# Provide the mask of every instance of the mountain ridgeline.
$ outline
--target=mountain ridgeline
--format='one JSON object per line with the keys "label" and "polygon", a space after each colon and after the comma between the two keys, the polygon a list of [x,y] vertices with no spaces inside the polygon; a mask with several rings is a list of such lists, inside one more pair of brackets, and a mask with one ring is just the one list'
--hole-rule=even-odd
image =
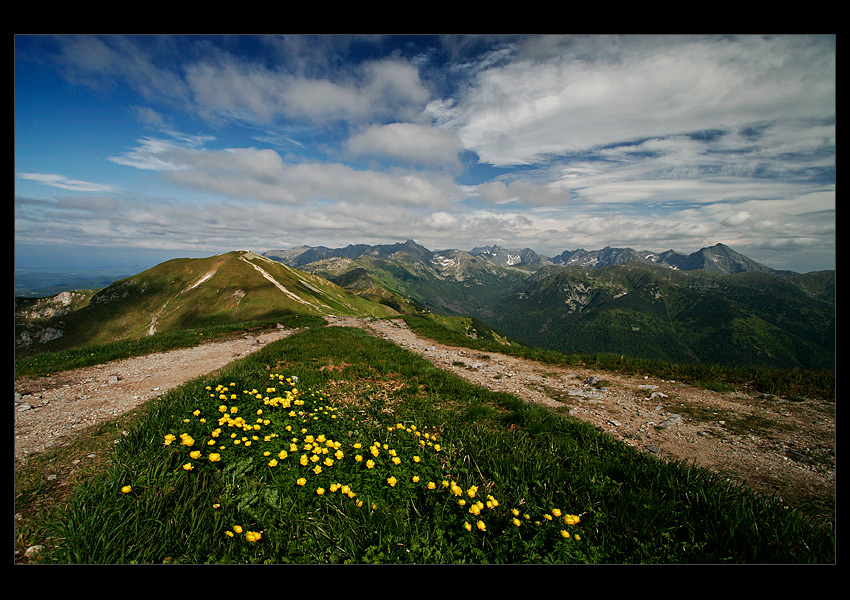
{"label": "mountain ridgeline", "polygon": [[207,258],[169,260],[132,277],[117,281],[96,292],[65,294],[46,299],[16,298],[16,348],[23,351],[52,351],[140,338],[164,332],[254,321],[285,320],[291,323],[296,315],[319,317],[334,315],[383,317],[400,314],[388,306],[368,300],[322,278],[248,251],[235,251]]}
{"label": "mountain ridgeline", "polygon": [[381,245],[350,245],[343,248],[301,247],[263,252],[236,251],[201,259],[173,259],[99,290],[77,291],[48,298],[16,298],[16,350],[29,353],[142,338],[156,333],[254,321],[338,315],[380,318],[417,314],[466,333],[569,353],[605,353],[668,361],[833,369],[835,345],[835,271],[801,274],[768,268],[720,244],[686,255],[671,250],[661,253],[607,247],[597,251],[574,250],[549,259],[528,249],[511,250],[492,245],[472,249],[432,251],[410,240],[404,243]]}
{"label": "mountain ridgeline", "polygon": [[304,247],[262,253],[267,257],[320,276],[366,298],[385,303],[402,313],[426,310],[441,315],[472,316],[519,343],[565,352],[610,353],[677,362],[706,362],[740,366],[760,364],[784,368],[834,368],[835,271],[824,271],[805,274],[770,269],[720,243],[687,256],[672,250],[662,253],[607,247],[598,251],[574,250],[549,259],[528,249],[509,250],[496,246],[478,247],[469,252],[454,250],[432,251],[410,240],[404,243],[377,246],[351,245],[344,248]]}

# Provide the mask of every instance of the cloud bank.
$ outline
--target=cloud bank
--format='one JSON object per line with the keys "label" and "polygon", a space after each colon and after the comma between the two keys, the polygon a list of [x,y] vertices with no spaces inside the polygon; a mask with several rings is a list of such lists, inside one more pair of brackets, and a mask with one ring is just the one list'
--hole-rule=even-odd
{"label": "cloud bank", "polygon": [[17,144],[16,238],[42,242],[107,243],[217,251],[247,245],[258,250],[306,244],[386,243],[412,238],[436,250],[493,243],[555,255],[567,249],[617,246],[689,252],[720,241],[772,267],[800,270],[835,267],[835,39],[831,36],[587,36],[371,36],[235,36],[80,36],[21,40],[17,69],[31,68],[36,51],[51,58],[48,65],[75,94],[88,93],[94,102],[123,100],[133,125],[88,167],[41,161],[27,144],[29,129],[22,127]]}

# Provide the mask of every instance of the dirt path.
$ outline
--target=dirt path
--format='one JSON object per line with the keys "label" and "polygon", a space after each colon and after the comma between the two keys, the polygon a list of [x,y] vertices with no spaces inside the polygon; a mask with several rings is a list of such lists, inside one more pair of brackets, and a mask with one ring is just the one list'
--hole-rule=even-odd
{"label": "dirt path", "polygon": [[835,495],[835,404],[816,401],[795,402],[753,394],[717,393],[670,381],[632,378],[585,369],[563,368],[504,355],[442,345],[416,336],[401,320],[370,321],[366,319],[337,318],[329,320],[332,325],[359,327],[423,356],[436,365],[480,386],[513,394],[524,400],[567,411],[572,416],[589,422],[627,444],[662,457],[734,474],[755,488],[770,493],[776,492],[789,502],[802,497]]}
{"label": "dirt path", "polygon": [[95,424],[110,420],[192,379],[212,372],[259,349],[265,344],[289,335],[295,330],[280,329],[255,336],[246,334],[240,338],[221,342],[209,342],[195,347],[131,358],[100,365],[59,373],[46,378],[17,378],[15,384],[15,460],[21,460],[32,454],[53,446],[68,443],[80,431]]}
{"label": "dirt path", "polygon": [[[835,405],[815,401],[795,402],[752,395],[715,393],[670,381],[628,378],[608,373],[547,365],[504,355],[446,346],[416,336],[403,321],[331,318],[329,324],[361,328],[421,355],[436,365],[478,385],[513,394],[523,399],[568,412],[632,446],[654,454],[737,475],[753,487],[771,493],[775,491],[788,500],[815,495],[835,495]],[[224,366],[293,331],[280,330],[266,334],[130,359],[33,380],[16,379],[15,459],[70,441],[80,430],[128,411],[182,383]]]}

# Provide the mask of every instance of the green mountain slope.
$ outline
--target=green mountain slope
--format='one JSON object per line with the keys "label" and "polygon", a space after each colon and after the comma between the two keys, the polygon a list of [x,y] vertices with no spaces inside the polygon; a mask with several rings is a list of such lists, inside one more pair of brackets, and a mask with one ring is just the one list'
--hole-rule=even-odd
{"label": "green mountain slope", "polygon": [[453,250],[426,254],[403,247],[391,255],[383,256],[364,254],[356,258],[327,258],[303,265],[300,269],[320,275],[353,291],[371,288],[377,288],[412,301],[423,308],[440,314],[458,316],[476,316],[502,296],[506,289],[511,289],[525,281],[531,271],[512,267],[502,267],[466,252]]}
{"label": "green mountain slope", "polygon": [[686,271],[652,262],[660,259],[653,257],[623,263],[625,253],[610,247],[594,253],[572,253],[589,264],[547,265],[540,257],[505,251],[497,247],[480,248],[470,253],[454,250],[432,252],[411,241],[393,246],[350,246],[343,249],[298,249],[291,258],[304,270],[319,274],[354,292],[374,299],[387,298],[387,303],[403,313],[474,317],[505,336],[529,345],[566,352],[610,353],[678,362],[708,362],[741,365],[761,364],[782,367],[834,368],[835,271],[801,274],[769,269],[720,244],[680,258],[690,265]]}
{"label": "green mountain slope", "polygon": [[566,352],[604,352],[679,362],[692,361],[740,365],[765,364],[786,368],[797,367],[833,368],[834,359],[834,303],[808,293],[797,279],[760,272],[751,272],[729,275],[700,271],[682,272],[635,262],[603,268],[551,267],[539,271],[521,286],[492,307],[482,319],[508,336],[528,344]]}
{"label": "green mountain slope", "polygon": [[[300,271],[252,252],[236,251],[201,259],[178,259],[170,260],[129,278],[118,281],[93,295],[85,307],[39,323],[39,327],[61,332],[61,336],[42,344],[43,349],[53,350],[151,335],[158,332],[256,320],[268,320],[295,313],[315,316],[338,315],[385,317],[399,314],[392,308],[360,297],[316,275]],[[16,337],[31,325],[16,326]]]}

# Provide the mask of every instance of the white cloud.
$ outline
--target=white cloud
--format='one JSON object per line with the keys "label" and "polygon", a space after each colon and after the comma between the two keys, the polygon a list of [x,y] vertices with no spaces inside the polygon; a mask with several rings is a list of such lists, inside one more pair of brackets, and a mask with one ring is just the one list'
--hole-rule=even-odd
{"label": "white cloud", "polygon": [[458,153],[462,148],[454,135],[444,130],[412,123],[393,123],[386,125],[375,125],[351,137],[347,143],[348,152],[354,156],[371,156],[384,157],[405,163],[433,165],[456,165],[458,161]]}
{"label": "white cloud", "polygon": [[[528,164],[547,154],[572,152],[624,141],[715,128],[732,128],[778,118],[824,118],[835,114],[834,39],[829,37],[786,36],[768,39],[749,35],[735,40],[704,38],[647,37],[591,38],[565,38],[564,47],[548,55],[504,61],[480,70],[464,95],[452,107],[441,106],[439,112],[446,126],[455,131],[466,147],[475,150],[483,160],[497,165]],[[588,51],[608,44],[602,57],[592,57]]]}
{"label": "white cloud", "polygon": [[17,174],[18,178],[66,190],[80,192],[108,192],[116,189],[112,186],[107,184],[102,184],[80,180],[70,179],[62,175],[49,173],[42,173],[22,172]]}
{"label": "white cloud", "polygon": [[516,180],[505,183],[499,180],[495,180],[479,185],[477,191],[478,197],[481,201],[498,205],[515,204],[529,206],[561,206],[569,202],[571,198],[571,190],[558,184],[544,185],[522,180]]}
{"label": "white cloud", "polygon": [[349,119],[358,122],[373,118],[392,116],[409,119],[419,113],[429,98],[429,92],[420,79],[416,67],[400,60],[389,59],[367,63],[338,80],[287,74],[256,64],[241,62],[230,56],[217,56],[215,60],[208,60],[190,65],[186,68],[186,80],[200,113],[209,117],[234,118],[251,122],[270,123],[281,117],[305,118],[314,122],[336,119]]}
{"label": "white cloud", "polygon": [[[193,169],[168,173],[164,176],[173,184],[195,190],[238,198],[284,204],[315,203],[327,204],[330,211],[334,204],[345,201],[377,206],[397,204],[415,206],[448,207],[456,187],[449,178],[428,177],[413,171],[393,172],[360,171],[342,164],[304,163],[288,166],[269,160],[264,169],[253,166],[245,168],[237,162],[226,163],[228,157],[219,152],[194,156]],[[225,160],[224,168],[216,167]]]}

